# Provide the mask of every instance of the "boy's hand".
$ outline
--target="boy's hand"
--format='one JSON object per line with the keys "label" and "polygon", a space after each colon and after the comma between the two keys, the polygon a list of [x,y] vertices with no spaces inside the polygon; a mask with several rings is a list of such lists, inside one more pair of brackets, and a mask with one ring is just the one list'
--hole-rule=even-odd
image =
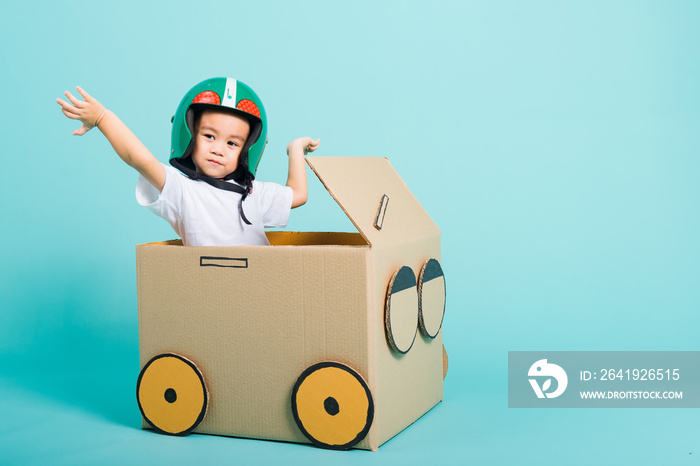
{"label": "boy's hand", "polygon": [[66,91],[65,95],[72,104],[72,105],[58,97],[57,102],[61,107],[61,109],[65,116],[72,119],[76,119],[81,121],[83,125],[72,133],[74,135],[83,135],[92,128],[98,125],[106,112],[105,107],[85,92],[80,86],[76,87],[79,94],[83,97],[84,101],[82,101],[73,96],[70,92]]}
{"label": "boy's hand", "polygon": [[308,191],[306,173],[304,162],[304,156],[310,152],[315,151],[320,146],[320,139],[314,140],[308,137],[304,137],[293,140],[287,145],[287,151],[289,158],[289,170],[287,182],[287,186],[291,187],[293,192],[292,208],[302,205],[307,201],[308,195]]}
{"label": "boy's hand", "polygon": [[308,137],[304,137],[293,140],[289,143],[287,147],[287,154],[289,155],[297,150],[303,151],[303,155],[307,155],[310,152],[317,150],[320,144],[320,139],[315,140],[315,141]]}

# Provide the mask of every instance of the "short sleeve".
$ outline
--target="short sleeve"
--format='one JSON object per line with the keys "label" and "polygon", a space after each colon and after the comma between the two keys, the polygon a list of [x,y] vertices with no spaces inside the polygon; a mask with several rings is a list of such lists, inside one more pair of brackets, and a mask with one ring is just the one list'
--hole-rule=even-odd
{"label": "short sleeve", "polygon": [[258,203],[262,218],[264,227],[285,227],[288,221],[293,197],[293,192],[291,188],[287,186],[283,186],[276,183],[266,182],[254,182],[254,194],[258,194]]}
{"label": "short sleeve", "polygon": [[152,212],[168,221],[177,230],[176,225],[181,221],[180,214],[182,207],[183,193],[182,176],[172,167],[164,165],[166,177],[164,186],[161,192],[148,182],[143,176],[139,175],[136,190],[136,198],[139,204],[145,207]]}

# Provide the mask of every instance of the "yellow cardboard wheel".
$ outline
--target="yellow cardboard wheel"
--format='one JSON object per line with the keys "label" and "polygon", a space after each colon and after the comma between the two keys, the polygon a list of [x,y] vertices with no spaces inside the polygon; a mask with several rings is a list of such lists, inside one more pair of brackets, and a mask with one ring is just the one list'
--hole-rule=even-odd
{"label": "yellow cardboard wheel", "polygon": [[374,408],[372,396],[367,384],[359,374],[349,367],[336,362],[323,362],[314,365],[305,370],[295,383],[292,394],[292,410],[293,416],[302,433],[314,444],[323,448],[341,450],[352,448],[366,436],[373,422]]}
{"label": "yellow cardboard wheel", "polygon": [[208,397],[203,377],[201,373],[194,363],[183,357],[175,354],[161,354],[150,360],[144,367],[139,376],[137,384],[137,399],[140,410],[144,418],[157,432],[165,434],[183,436],[188,434],[200,424],[204,417],[206,412]]}

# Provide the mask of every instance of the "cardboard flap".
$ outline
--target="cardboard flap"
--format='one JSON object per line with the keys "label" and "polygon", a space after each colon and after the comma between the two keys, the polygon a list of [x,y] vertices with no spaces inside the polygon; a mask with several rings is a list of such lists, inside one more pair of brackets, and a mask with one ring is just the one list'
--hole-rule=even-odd
{"label": "cardboard flap", "polygon": [[375,246],[381,244],[434,234],[439,234],[440,230],[420,204],[386,158],[370,157],[327,157],[311,156],[306,158],[307,163],[369,244]]}

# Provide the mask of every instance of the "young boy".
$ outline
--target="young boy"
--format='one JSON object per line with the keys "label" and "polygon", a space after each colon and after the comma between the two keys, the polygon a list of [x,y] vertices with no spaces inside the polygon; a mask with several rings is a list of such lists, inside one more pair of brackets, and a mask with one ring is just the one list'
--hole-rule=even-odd
{"label": "young boy", "polygon": [[105,136],[121,159],[140,173],[136,194],[138,202],[168,221],[182,239],[185,246],[269,245],[263,228],[285,226],[291,209],[304,204],[308,198],[304,155],[318,148],[321,141],[303,137],[288,143],[289,169],[286,186],[255,181],[255,173],[267,139],[266,117],[261,101],[251,88],[240,82],[227,78],[213,78],[198,84],[186,94],[173,117],[172,146],[170,160],[172,167],[160,163],[115,114],[108,110],[81,88],[76,87],[84,101],[64,92],[70,103],[56,99],[67,118],[80,120],[83,125],[72,133],[80,136],[96,126]]}

